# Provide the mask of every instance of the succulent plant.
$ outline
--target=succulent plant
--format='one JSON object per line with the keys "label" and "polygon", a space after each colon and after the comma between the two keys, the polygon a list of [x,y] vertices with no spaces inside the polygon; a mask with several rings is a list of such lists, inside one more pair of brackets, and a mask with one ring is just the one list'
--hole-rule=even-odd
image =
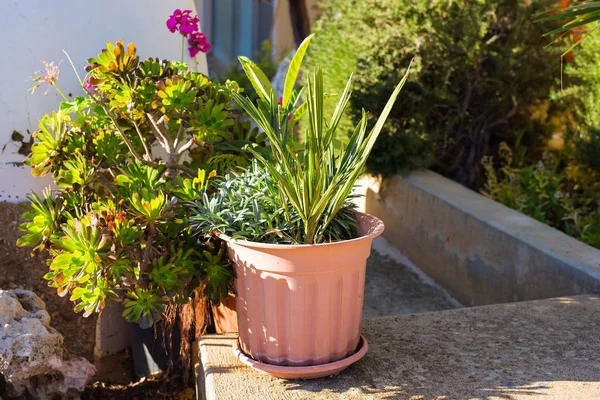
{"label": "succulent plant", "polygon": [[185,64],[153,59],[139,62],[134,43],[126,46],[119,40],[114,46],[110,41],[97,57],[89,59],[88,74],[81,83],[87,95],[61,102],[58,111],[42,118],[27,162],[36,176],[52,175],[58,189],[46,192],[42,197],[32,194],[24,216],[27,221],[20,228],[26,232],[17,245],[34,247],[34,254],[48,249],[50,270],[45,277],[60,295],[70,295],[76,311],[82,311],[86,315],[99,311],[111,301],[123,301],[127,319],[148,327],[158,320],[167,306],[189,302],[198,292],[217,305],[231,288],[231,268],[221,245],[203,236],[193,236],[182,203],[201,199],[215,177],[238,171],[248,166],[252,157],[247,147],[262,149],[266,141],[250,124],[239,119],[242,112],[232,98],[236,85],[217,84],[202,74],[188,70]]}

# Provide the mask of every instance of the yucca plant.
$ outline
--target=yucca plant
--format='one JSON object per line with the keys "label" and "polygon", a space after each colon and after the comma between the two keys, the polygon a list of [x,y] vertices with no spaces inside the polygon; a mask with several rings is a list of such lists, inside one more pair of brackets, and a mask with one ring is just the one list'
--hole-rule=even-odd
{"label": "yucca plant", "polygon": [[[306,86],[299,89],[293,89],[311,36],[302,43],[291,62],[285,81],[283,96],[279,100],[272,87],[258,66],[249,60],[242,58],[241,63],[258,96],[256,105],[247,97],[234,93],[234,99],[258,125],[269,139],[271,153],[266,155],[250,149],[259,163],[263,166],[277,187],[278,199],[283,211],[283,216],[289,226],[294,226],[294,218],[299,218],[301,228],[299,234],[290,233],[299,243],[312,244],[330,240],[327,229],[345,205],[355,183],[364,168],[366,161],[399,93],[407,79],[408,70],[396,87],[379,118],[371,131],[367,133],[367,116],[365,112],[345,147],[336,146],[334,142],[337,127],[350,99],[352,77],[348,79],[346,86],[338,101],[332,116],[328,120],[324,114],[324,104],[326,97],[323,87],[323,75],[320,67],[311,70]],[[293,123],[304,115],[309,121],[302,145],[294,138]],[[300,102],[303,95],[306,99],[305,103]]]}

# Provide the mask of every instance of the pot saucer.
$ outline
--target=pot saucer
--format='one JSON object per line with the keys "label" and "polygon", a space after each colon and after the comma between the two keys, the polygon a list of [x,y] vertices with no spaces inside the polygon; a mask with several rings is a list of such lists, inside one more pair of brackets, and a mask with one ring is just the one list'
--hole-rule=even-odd
{"label": "pot saucer", "polygon": [[235,355],[242,363],[254,369],[260,373],[283,379],[313,379],[333,375],[338,373],[359,360],[365,355],[368,349],[368,341],[361,335],[357,351],[349,357],[333,362],[319,365],[305,366],[281,366],[259,362],[249,357],[241,350],[238,338],[232,347]]}

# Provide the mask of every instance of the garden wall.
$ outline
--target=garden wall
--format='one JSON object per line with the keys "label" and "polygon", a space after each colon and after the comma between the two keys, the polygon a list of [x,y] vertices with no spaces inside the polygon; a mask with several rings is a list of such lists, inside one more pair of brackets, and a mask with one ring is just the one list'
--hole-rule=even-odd
{"label": "garden wall", "polygon": [[394,176],[379,182],[371,177],[361,180],[366,194],[363,205],[366,211],[382,219],[386,226],[384,236],[427,274],[465,305],[478,305],[538,299],[586,293],[600,293],[600,251],[574,239],[548,226],[472,191],[431,171],[418,171],[407,177]]}

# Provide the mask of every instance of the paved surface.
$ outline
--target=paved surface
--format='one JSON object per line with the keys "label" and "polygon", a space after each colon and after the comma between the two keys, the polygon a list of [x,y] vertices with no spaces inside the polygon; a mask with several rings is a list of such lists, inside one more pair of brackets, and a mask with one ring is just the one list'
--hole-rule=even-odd
{"label": "paved surface", "polygon": [[416,267],[404,256],[384,239],[380,237],[374,240],[372,253],[367,262],[367,269],[365,281],[365,294],[363,310],[363,318],[383,316],[392,316],[432,311],[439,311],[457,308],[462,306],[446,292]]}
{"label": "paved surface", "polygon": [[364,359],[336,376],[308,381],[285,381],[262,375],[238,362],[230,350],[236,335],[207,335],[200,339],[200,353],[202,364],[200,384],[205,384],[207,399],[231,400],[362,399],[446,399],[519,400],[523,399],[566,400],[600,399],[600,298],[579,296],[574,297],[495,305],[421,314],[367,319],[363,321],[363,333],[369,342],[369,351]]}

